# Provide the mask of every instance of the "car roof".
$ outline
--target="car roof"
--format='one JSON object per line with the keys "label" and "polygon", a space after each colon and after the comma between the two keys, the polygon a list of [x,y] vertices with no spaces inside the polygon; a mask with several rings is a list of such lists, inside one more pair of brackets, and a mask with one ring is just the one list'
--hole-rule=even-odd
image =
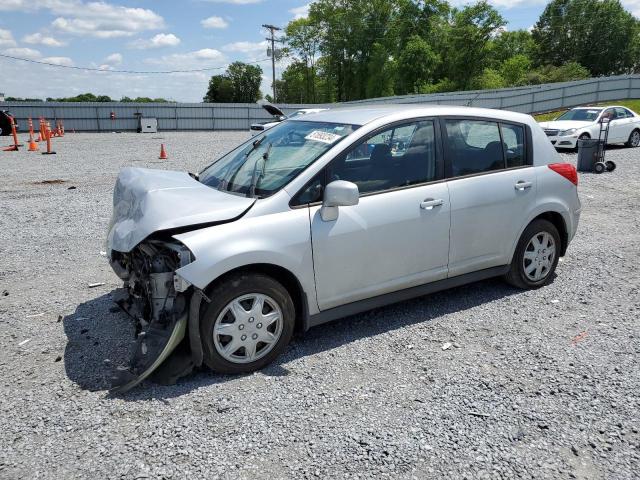
{"label": "car roof", "polygon": [[463,116],[484,117],[524,123],[530,123],[532,119],[530,115],[509,111],[461,106],[417,104],[386,104],[382,105],[373,105],[340,107],[316,113],[310,113],[302,117],[295,117],[290,121],[313,121],[363,125],[385,117],[389,117],[398,120],[420,117],[439,116]]}

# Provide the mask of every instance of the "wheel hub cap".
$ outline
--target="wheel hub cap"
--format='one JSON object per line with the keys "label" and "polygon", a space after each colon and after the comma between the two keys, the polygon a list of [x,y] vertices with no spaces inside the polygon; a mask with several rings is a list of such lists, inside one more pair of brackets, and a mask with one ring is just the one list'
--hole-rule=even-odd
{"label": "wheel hub cap", "polygon": [[214,323],[213,335],[214,345],[217,351],[225,360],[235,363],[248,363],[255,362],[269,353],[274,347],[281,335],[283,327],[282,310],[275,300],[264,294],[253,293],[238,297],[225,306]]}
{"label": "wheel hub cap", "polygon": [[523,266],[526,277],[532,281],[538,281],[542,280],[548,276],[554,263],[556,252],[555,242],[552,236],[546,232],[540,232],[533,236],[525,249],[523,260]]}

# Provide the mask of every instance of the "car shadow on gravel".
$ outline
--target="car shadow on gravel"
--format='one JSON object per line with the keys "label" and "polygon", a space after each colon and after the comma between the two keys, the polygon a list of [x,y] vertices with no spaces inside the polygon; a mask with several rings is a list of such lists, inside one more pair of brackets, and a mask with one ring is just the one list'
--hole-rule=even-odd
{"label": "car shadow on gravel", "polygon": [[[499,279],[492,279],[376,309],[315,328],[303,334],[298,334],[285,352],[271,365],[260,371],[261,376],[285,376],[291,373],[285,366],[293,360],[336,348],[361,339],[374,336],[410,325],[427,323],[444,315],[462,311],[509,296],[523,292],[508,285]],[[74,313],[63,318],[65,332],[68,338],[64,358],[67,377],[83,389],[93,391],[109,389],[109,378],[114,368],[127,363],[134,339],[135,330],[133,320],[114,307],[112,296],[114,291],[80,304]],[[153,384],[148,382],[118,397],[130,401],[175,398],[205,386],[237,380],[239,376],[227,376],[200,370],[178,381],[176,385],[166,386]]]}

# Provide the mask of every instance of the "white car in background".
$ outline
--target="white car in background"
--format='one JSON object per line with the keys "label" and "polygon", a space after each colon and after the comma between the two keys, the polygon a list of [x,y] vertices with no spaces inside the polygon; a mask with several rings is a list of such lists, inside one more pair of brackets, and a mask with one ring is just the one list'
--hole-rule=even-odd
{"label": "white car in background", "polygon": [[307,108],[298,110],[290,115],[286,115],[277,107],[271,104],[266,103],[261,105],[267,112],[275,117],[275,121],[264,123],[255,123],[250,126],[250,131],[252,136],[255,136],[287,119],[294,118],[298,116],[312,113],[316,113],[328,110],[327,108]]}
{"label": "white car in background", "polygon": [[640,143],[640,116],[628,108],[621,106],[599,106],[597,107],[580,107],[569,110],[561,115],[555,120],[547,122],[540,122],[540,125],[553,145],[559,149],[576,149],[578,139],[598,139],[602,119],[609,118],[609,125],[608,144],[624,143],[628,147],[638,147]]}

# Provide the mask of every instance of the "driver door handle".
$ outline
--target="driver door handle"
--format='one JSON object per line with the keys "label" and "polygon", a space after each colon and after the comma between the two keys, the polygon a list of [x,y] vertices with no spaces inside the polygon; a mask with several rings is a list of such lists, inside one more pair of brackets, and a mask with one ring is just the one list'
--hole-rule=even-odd
{"label": "driver door handle", "polygon": [[424,210],[432,210],[434,207],[443,205],[444,201],[441,199],[431,199],[429,198],[420,203],[420,208]]}
{"label": "driver door handle", "polygon": [[519,181],[515,184],[514,188],[517,190],[523,191],[532,187],[533,183],[532,182],[524,181]]}

